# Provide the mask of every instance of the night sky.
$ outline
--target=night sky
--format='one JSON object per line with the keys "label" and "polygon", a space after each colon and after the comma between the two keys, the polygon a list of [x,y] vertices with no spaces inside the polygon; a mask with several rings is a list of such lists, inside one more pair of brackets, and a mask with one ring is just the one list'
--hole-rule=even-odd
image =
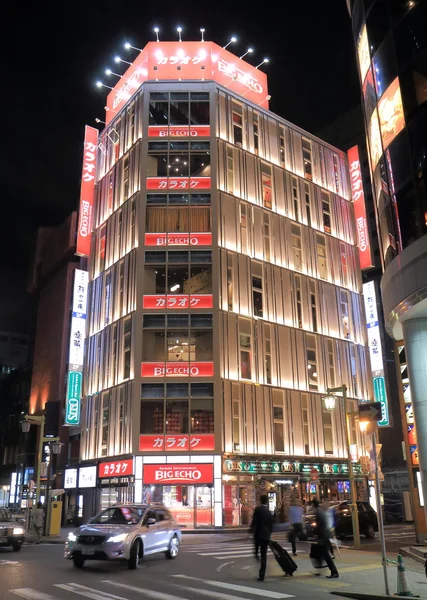
{"label": "night sky", "polygon": [[199,27],[206,27],[205,39],[223,45],[235,34],[239,41],[228,49],[240,56],[250,45],[255,51],[249,62],[257,65],[266,55],[271,62],[263,67],[269,77],[270,110],[307,130],[314,133],[359,103],[360,96],[350,19],[344,0],[285,0],[280,3],[259,2],[257,10],[251,9],[252,3],[234,2],[145,2],[77,1],[72,3],[60,4],[52,2],[9,5],[3,23],[3,40],[6,44],[2,60],[3,98],[3,122],[6,127],[2,169],[2,207],[0,225],[0,329],[25,332],[29,325],[28,308],[25,286],[34,232],[38,226],[59,224],[78,204],[83,129],[85,124],[95,126],[95,118],[105,119],[103,109],[108,90],[95,88],[97,78],[107,82],[104,71],[108,66],[120,74],[125,69],[112,61],[115,54],[133,60],[137,54],[122,49],[125,40],[140,48],[155,38],[152,29],[155,24],[161,28],[160,38],[165,41],[177,39],[176,25],[183,26],[183,40],[199,40]]}

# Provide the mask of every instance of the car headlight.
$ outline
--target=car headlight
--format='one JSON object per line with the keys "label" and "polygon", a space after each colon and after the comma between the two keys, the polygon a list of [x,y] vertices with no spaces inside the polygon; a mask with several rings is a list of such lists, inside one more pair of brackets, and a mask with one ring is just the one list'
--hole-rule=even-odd
{"label": "car headlight", "polygon": [[75,533],[71,532],[68,535],[68,541],[75,542],[77,539],[77,535],[76,537]]}
{"label": "car headlight", "polygon": [[13,529],[13,535],[23,535],[25,532],[25,530],[21,527],[17,527]]}
{"label": "car headlight", "polygon": [[127,535],[126,533],[122,533],[122,534],[115,535],[108,538],[107,541],[107,542],[116,543],[124,541],[126,539]]}

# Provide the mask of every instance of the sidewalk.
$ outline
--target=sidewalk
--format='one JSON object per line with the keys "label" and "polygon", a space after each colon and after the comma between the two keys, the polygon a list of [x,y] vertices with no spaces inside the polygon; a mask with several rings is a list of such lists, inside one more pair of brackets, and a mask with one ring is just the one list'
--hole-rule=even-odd
{"label": "sidewalk", "polygon": [[[277,578],[282,578],[284,592],[288,580],[301,585],[301,589],[306,588],[302,597],[309,597],[311,592],[320,591],[332,593],[338,597],[345,597],[345,593],[349,593],[349,597],[368,599],[385,597],[384,579],[380,553],[373,552],[361,552],[349,549],[340,549],[341,557],[337,552],[335,562],[340,575],[339,579],[328,580],[324,576],[329,574],[329,569],[322,569],[320,577],[313,574],[317,571],[313,568],[307,553],[303,553],[295,559],[298,565],[298,569],[291,578],[284,578],[283,572],[271,555],[269,556],[266,579],[273,580]],[[412,593],[421,597],[427,599],[427,581],[424,571],[420,564],[410,559],[404,559],[408,584]],[[233,574],[240,579],[252,580],[258,575],[259,564],[255,563],[248,568],[237,564],[232,569]],[[391,597],[397,593],[397,567],[389,566],[387,570]],[[396,560],[397,556],[389,557],[389,559]]]}

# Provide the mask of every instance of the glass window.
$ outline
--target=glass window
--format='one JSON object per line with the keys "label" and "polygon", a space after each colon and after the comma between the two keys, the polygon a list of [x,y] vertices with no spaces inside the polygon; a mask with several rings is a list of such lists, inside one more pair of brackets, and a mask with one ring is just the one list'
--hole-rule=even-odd
{"label": "glass window", "polygon": [[228,193],[233,194],[234,192],[234,166],[233,150],[231,147],[227,147],[227,154],[226,158],[227,162],[227,189]]}
{"label": "glass window", "polygon": [[233,448],[234,451],[240,451],[240,391],[239,384],[232,383],[232,426]]}
{"label": "glass window", "polygon": [[350,334],[349,311],[349,299],[348,292],[344,290],[340,290],[340,297],[341,315],[343,330],[343,334],[345,338],[350,339]]}
{"label": "glass window", "polygon": [[308,183],[304,183],[304,193],[305,199],[306,213],[307,223],[310,228],[311,226],[311,200],[310,187]]}
{"label": "glass window", "polygon": [[164,362],[166,357],[165,348],[165,330],[158,331],[148,330],[144,330],[143,337],[142,360],[150,362],[155,361]]}
{"label": "glass window", "polygon": [[254,316],[261,317],[263,316],[263,289],[262,278],[252,276],[252,281],[253,308]]}
{"label": "glass window", "polygon": [[312,151],[311,142],[303,137],[302,139],[303,161],[304,170],[304,174],[307,179],[312,180]]}
{"label": "glass window", "polygon": [[146,251],[145,256],[145,262],[148,263],[165,263],[166,261],[166,251]]}
{"label": "glass window", "polygon": [[208,399],[206,398],[191,399],[191,412],[190,416],[191,428],[191,433],[209,434],[214,432],[214,402],[213,398]]}
{"label": "glass window", "polygon": [[310,428],[309,417],[309,402],[308,397],[305,393],[301,395],[302,401],[302,420],[303,436],[304,452],[306,455],[310,454],[310,439],[309,432]]}
{"label": "glass window", "polygon": [[214,388],[213,383],[190,383],[191,397],[194,398],[209,398],[214,396]]}
{"label": "glass window", "polygon": [[123,166],[123,199],[122,203],[123,202],[128,199],[129,195],[129,153],[128,155],[124,157]]}
{"label": "glass window", "polygon": [[297,221],[301,220],[300,219],[300,195],[299,190],[298,181],[296,177],[292,177],[291,179],[292,189],[292,202],[294,214],[294,219]]}
{"label": "glass window", "polygon": [[159,95],[167,97],[160,100],[154,100],[155,94],[151,92],[150,96],[149,113],[149,125],[168,125],[169,121],[168,110],[168,94],[161,94]]}
{"label": "glass window", "polygon": [[302,248],[301,235],[301,231],[300,227],[296,225],[292,225],[291,228],[292,237],[292,241],[293,261],[294,265],[293,265],[295,269],[301,271],[302,269]]}
{"label": "glass window", "polygon": [[161,435],[164,434],[164,399],[159,400],[143,400],[141,403],[140,432],[142,434],[157,434]]}
{"label": "glass window", "polygon": [[143,315],[143,328],[158,327],[164,327],[165,325],[165,315],[163,314],[152,314],[148,315]]}
{"label": "glass window", "polygon": [[326,455],[330,455],[334,453],[333,444],[332,419],[332,412],[326,409],[323,409],[322,412],[323,423],[324,443],[324,449]]}
{"label": "glass window", "polygon": [[297,323],[298,327],[301,328],[303,327],[302,312],[302,307],[301,284],[301,280],[300,276],[295,276],[295,301],[296,305]]}
{"label": "glass window", "polygon": [[253,126],[254,146],[254,153],[257,154],[259,153],[259,119],[258,114],[254,113],[253,118]]}
{"label": "glass window", "polygon": [[335,371],[334,350],[333,341],[329,339],[328,340],[328,360],[329,382],[329,387],[335,387]]}
{"label": "glass window", "polygon": [[190,177],[206,177],[210,176],[211,172],[210,167],[210,152],[195,152],[190,154]]}
{"label": "glass window", "polygon": [[129,318],[124,321],[124,329],[123,352],[123,379],[130,379],[131,355],[131,318]]}
{"label": "glass window", "polygon": [[[188,126],[190,124],[189,109],[188,95],[189,94],[185,93],[181,96],[178,95],[181,93],[171,93],[170,112],[170,125],[184,125]],[[182,98],[186,96],[186,100]],[[177,98],[176,100],[173,98]]]}
{"label": "glass window", "polygon": [[234,272],[231,255],[227,254],[227,294],[228,310],[233,312],[234,304]]}
{"label": "glass window", "polygon": [[187,383],[168,383],[166,386],[166,398],[188,398],[189,388]]}
{"label": "glass window", "polygon": [[207,101],[199,100],[195,99],[195,95],[193,94],[191,95],[190,110],[190,125],[209,125],[210,121],[209,106],[209,98],[207,98]]}
{"label": "glass window", "polygon": [[316,288],[316,283],[311,280],[309,281],[310,295],[311,315],[312,319],[312,323],[313,331],[316,332],[318,331],[317,307]]}
{"label": "glass window", "polygon": [[323,279],[327,279],[328,271],[327,265],[326,244],[325,238],[321,235],[317,234],[316,238],[317,240],[317,248],[318,270],[319,276]]}
{"label": "glass window", "polygon": [[272,207],[272,181],[271,166],[265,163],[261,163],[262,188],[263,206],[269,209],[273,208]]}
{"label": "glass window", "polygon": [[232,114],[233,134],[233,143],[239,146],[242,146],[243,138],[243,111],[241,105],[233,102]]}
{"label": "glass window", "polygon": [[252,377],[251,371],[252,363],[251,365],[252,357],[252,350],[251,335],[247,334],[240,333],[239,339],[240,341],[240,375],[242,379],[250,380]]}
{"label": "glass window", "polygon": [[211,314],[202,314],[196,313],[198,314],[191,314],[190,317],[190,326],[193,327],[212,327],[213,325],[213,315]]}
{"label": "glass window", "polygon": [[283,127],[279,125],[279,157],[282,168],[283,167],[285,166],[285,132]]}
{"label": "glass window", "polygon": [[248,223],[248,213],[249,209],[248,204],[240,203],[240,220],[241,242],[241,249],[242,253],[247,254],[249,250],[249,246]]}
{"label": "glass window", "polygon": [[189,434],[189,424],[188,415],[189,407],[188,400],[166,400],[166,408],[165,431],[166,434]]}
{"label": "glass window", "polygon": [[[273,403],[274,401],[273,410],[274,439],[274,446],[275,452],[285,452],[284,437],[284,419],[283,400],[274,399],[274,390],[273,392]],[[280,391],[278,395],[283,395]]]}
{"label": "glass window", "polygon": [[271,337],[271,328],[268,326],[266,326],[265,331],[265,375],[266,383],[271,385],[272,381],[272,349],[270,335]]}
{"label": "glass window", "polygon": [[308,381],[310,390],[317,391],[319,386],[318,381],[317,349],[315,336],[311,335],[306,335],[307,353],[307,359]]}
{"label": "glass window", "polygon": [[141,384],[141,398],[164,398],[164,384],[162,383],[157,384],[153,383],[146,384]]}
{"label": "glass window", "polygon": [[271,260],[271,250],[270,227],[270,217],[268,213],[264,211],[263,218],[263,229],[264,259],[265,261],[270,262]]}
{"label": "glass window", "polygon": [[321,191],[322,211],[324,231],[329,234],[331,233],[331,220],[330,201],[330,197],[327,192]]}

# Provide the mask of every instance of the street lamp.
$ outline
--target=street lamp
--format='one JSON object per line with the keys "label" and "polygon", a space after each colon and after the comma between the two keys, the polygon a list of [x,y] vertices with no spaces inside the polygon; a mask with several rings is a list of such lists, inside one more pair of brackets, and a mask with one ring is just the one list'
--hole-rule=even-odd
{"label": "street lamp", "polygon": [[[337,398],[342,398],[343,402],[346,421],[346,440],[350,488],[351,503],[350,505],[351,509],[352,521],[354,544],[356,548],[360,547],[360,536],[357,505],[356,503],[357,495],[353,466],[350,449],[351,443],[350,417],[357,413],[349,413],[347,405],[347,386],[344,384],[335,388],[327,388],[326,395],[323,399],[325,408],[332,412],[335,408]],[[341,397],[333,395],[337,393],[342,393]]]}

